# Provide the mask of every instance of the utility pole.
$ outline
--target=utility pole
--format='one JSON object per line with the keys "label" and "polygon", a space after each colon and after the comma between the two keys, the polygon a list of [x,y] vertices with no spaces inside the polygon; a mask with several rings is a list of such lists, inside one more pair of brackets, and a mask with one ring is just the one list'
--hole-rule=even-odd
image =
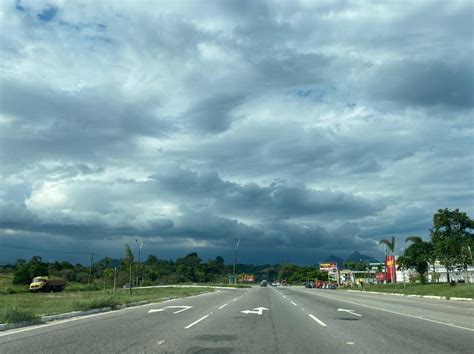
{"label": "utility pole", "polygon": [[233,271],[234,283],[236,283],[235,275],[236,269],[237,252],[239,244],[240,244],[240,239],[235,238],[234,241],[238,241],[236,243],[234,256]]}
{"label": "utility pole", "polygon": [[137,238],[136,241],[138,249],[138,260],[136,268],[136,287],[140,286],[139,285],[139,274],[140,258],[141,248],[142,248],[145,241],[141,241],[141,244]]}
{"label": "utility pole", "polygon": [[96,253],[91,252],[90,265],[88,281],[88,285],[91,285],[92,270],[93,258],[95,254]]}
{"label": "utility pole", "polygon": [[114,298],[116,294],[116,288],[117,272],[117,267],[114,267],[114,278],[113,293]]}

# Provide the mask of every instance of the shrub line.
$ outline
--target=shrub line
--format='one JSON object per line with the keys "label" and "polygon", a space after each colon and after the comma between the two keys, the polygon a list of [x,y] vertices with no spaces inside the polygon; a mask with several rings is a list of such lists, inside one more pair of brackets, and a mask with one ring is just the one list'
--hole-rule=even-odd
{"label": "shrub line", "polygon": [[412,297],[421,298],[436,299],[443,300],[464,301],[473,301],[474,299],[472,298],[468,298],[443,296],[425,295],[407,294],[397,293],[377,292],[373,291],[355,290],[348,289],[347,291],[350,292],[366,293],[375,294],[387,295]]}

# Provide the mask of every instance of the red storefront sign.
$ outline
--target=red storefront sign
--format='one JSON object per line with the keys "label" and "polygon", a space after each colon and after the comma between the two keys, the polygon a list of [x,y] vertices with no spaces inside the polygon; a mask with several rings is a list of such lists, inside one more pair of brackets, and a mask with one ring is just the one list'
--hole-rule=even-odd
{"label": "red storefront sign", "polygon": [[382,272],[377,272],[376,275],[376,280],[379,281],[383,281],[385,278],[385,274]]}
{"label": "red storefront sign", "polygon": [[396,283],[396,261],[395,256],[391,255],[387,255],[385,260],[386,270],[386,280],[387,282]]}

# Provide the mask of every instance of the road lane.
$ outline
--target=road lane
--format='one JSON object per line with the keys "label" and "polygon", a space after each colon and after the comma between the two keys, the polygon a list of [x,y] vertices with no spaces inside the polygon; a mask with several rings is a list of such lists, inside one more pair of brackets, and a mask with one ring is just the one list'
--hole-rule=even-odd
{"label": "road lane", "polygon": [[271,288],[253,288],[237,302],[230,303],[223,311],[216,312],[205,321],[190,330],[181,340],[186,342],[188,348],[186,352],[224,353],[228,352],[243,353],[279,353],[352,352],[353,348],[351,348],[335,334],[315,322],[306,313],[279,294]]}
{"label": "road lane", "polygon": [[[471,353],[473,346],[472,316],[471,320],[471,327],[455,327],[440,322],[426,321],[431,316],[438,318],[440,314],[452,308],[451,303],[445,309],[442,304],[437,304],[433,309],[433,304],[420,301],[418,310],[424,313],[423,319],[416,316],[411,316],[409,312],[413,307],[412,299],[406,299],[412,306],[402,306],[403,299],[399,299],[396,303],[385,303],[385,298],[368,299],[364,297],[358,298],[351,293],[339,291],[313,289],[279,288],[275,291],[285,295],[290,301],[295,301],[306,311],[314,314],[327,325],[329,329],[348,342],[352,342],[357,352],[366,353],[373,353],[396,350],[401,353]],[[471,304],[464,304],[464,313],[470,313]],[[465,324],[465,317],[461,316],[457,323]]]}
{"label": "road lane", "polygon": [[[184,327],[199,318],[203,312],[210,312],[217,308],[216,304],[226,303],[245,293],[245,290],[220,290],[213,293],[184,298],[133,308],[105,313],[67,321],[56,324],[5,332],[0,334],[0,353],[96,353],[119,352],[143,352],[150,349],[155,350],[158,342],[175,338]],[[147,313],[151,309],[158,309],[173,305],[194,306],[188,310],[174,315],[172,310],[155,313]]]}

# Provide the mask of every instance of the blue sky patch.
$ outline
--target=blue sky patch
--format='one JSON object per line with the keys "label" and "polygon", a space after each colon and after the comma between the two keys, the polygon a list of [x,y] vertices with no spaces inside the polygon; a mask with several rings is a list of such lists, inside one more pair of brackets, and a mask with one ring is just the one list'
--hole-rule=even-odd
{"label": "blue sky patch", "polygon": [[44,22],[49,22],[53,20],[56,16],[58,10],[54,7],[48,7],[48,8],[43,10],[42,12],[37,15],[40,20]]}

